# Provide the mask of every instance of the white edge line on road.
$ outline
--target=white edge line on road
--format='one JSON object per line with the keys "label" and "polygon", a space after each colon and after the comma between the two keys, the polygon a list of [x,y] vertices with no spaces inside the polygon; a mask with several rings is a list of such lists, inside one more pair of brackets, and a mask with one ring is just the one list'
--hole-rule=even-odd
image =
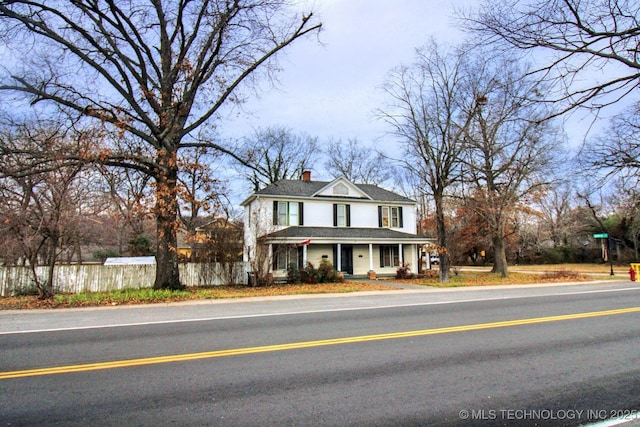
{"label": "white edge line on road", "polygon": [[614,418],[595,423],[591,424],[586,424],[585,427],[610,427],[619,426],[627,424],[632,425],[639,425],[635,423],[631,424],[634,421],[638,422],[639,418],[635,417],[623,417],[621,418]]}
{"label": "white edge line on road", "polygon": [[222,320],[227,320],[249,318],[270,317],[309,314],[338,312],[383,309],[450,304],[489,301],[516,299],[535,298],[553,296],[565,296],[587,294],[615,292],[619,292],[632,290],[636,291],[640,290],[637,286],[628,288],[608,289],[573,292],[543,294],[539,295],[511,296],[445,301],[437,301],[414,303],[369,306],[342,308],[323,309],[268,313],[235,315],[231,316],[223,316],[200,318],[180,319],[126,323],[118,324],[96,325],[82,326],[62,328],[56,328],[10,331],[0,332],[0,336],[5,335],[25,334],[82,330],[114,328],[125,327],[158,325],[180,323],[191,323]]}

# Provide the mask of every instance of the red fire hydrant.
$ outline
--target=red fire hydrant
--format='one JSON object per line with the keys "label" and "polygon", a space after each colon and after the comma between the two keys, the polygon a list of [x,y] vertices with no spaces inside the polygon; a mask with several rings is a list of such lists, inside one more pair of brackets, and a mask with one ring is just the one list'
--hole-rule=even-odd
{"label": "red fire hydrant", "polygon": [[629,271],[630,276],[630,280],[632,281],[636,281],[636,273],[634,268],[632,266]]}

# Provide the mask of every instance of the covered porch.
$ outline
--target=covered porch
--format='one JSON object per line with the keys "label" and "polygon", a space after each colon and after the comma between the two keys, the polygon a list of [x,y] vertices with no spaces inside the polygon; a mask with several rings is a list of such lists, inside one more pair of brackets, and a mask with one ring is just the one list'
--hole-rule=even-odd
{"label": "covered porch", "polygon": [[386,228],[347,228],[325,227],[291,227],[265,236],[265,242],[268,246],[269,258],[272,262],[270,268],[274,278],[286,277],[288,266],[294,264],[303,269],[310,262],[315,268],[324,260],[328,261],[339,271],[343,272],[348,277],[366,277],[373,273],[377,276],[395,276],[398,268],[408,266],[412,272],[417,273],[421,246],[427,243],[431,243],[433,239],[400,232]]}

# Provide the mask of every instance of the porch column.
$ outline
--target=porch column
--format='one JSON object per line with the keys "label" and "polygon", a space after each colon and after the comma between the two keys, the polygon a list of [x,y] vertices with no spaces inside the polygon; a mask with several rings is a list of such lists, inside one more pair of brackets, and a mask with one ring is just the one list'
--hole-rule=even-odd
{"label": "porch column", "polygon": [[270,273],[274,272],[273,271],[273,244],[269,244],[268,247],[268,256],[266,262],[268,263],[267,270]]}
{"label": "porch column", "polygon": [[403,253],[403,247],[402,243],[399,243],[399,259],[400,267],[402,267],[404,266]]}
{"label": "porch column", "polygon": [[341,260],[341,244],[337,242],[337,246],[336,251],[337,251],[336,255],[336,259],[337,263],[336,268],[337,271],[342,271]]}
{"label": "porch column", "polygon": [[308,245],[304,244],[306,245],[303,245],[303,249],[302,253],[303,257],[303,268],[307,266],[307,251]]}
{"label": "porch column", "polygon": [[369,245],[369,271],[373,271],[373,245],[371,242]]}

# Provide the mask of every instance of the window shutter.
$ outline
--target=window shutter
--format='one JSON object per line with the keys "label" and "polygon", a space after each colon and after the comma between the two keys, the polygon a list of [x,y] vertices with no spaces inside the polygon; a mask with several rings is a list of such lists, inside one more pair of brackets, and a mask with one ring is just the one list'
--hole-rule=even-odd
{"label": "window shutter", "polygon": [[403,208],[401,207],[398,208],[399,223],[399,227],[402,228],[403,228]]}
{"label": "window shutter", "polygon": [[337,204],[333,204],[333,225],[335,228],[338,224],[337,212],[338,206]]}
{"label": "window shutter", "polygon": [[303,247],[301,246],[300,245],[297,249],[297,268],[300,270],[304,268],[305,267],[303,264],[304,259],[303,258]]}
{"label": "window shutter", "polygon": [[378,217],[379,227],[381,228],[383,226],[382,223],[382,206],[378,206]]}
{"label": "window shutter", "polygon": [[302,226],[303,224],[303,202],[299,202],[299,223],[298,225]]}
{"label": "window shutter", "polygon": [[278,201],[274,201],[273,204],[273,225],[278,225]]}
{"label": "window shutter", "polygon": [[384,268],[384,252],[385,246],[380,245],[379,247],[380,263],[380,268]]}
{"label": "window shutter", "polygon": [[348,203],[346,206],[346,226],[349,227],[351,226],[350,215],[350,206]]}

